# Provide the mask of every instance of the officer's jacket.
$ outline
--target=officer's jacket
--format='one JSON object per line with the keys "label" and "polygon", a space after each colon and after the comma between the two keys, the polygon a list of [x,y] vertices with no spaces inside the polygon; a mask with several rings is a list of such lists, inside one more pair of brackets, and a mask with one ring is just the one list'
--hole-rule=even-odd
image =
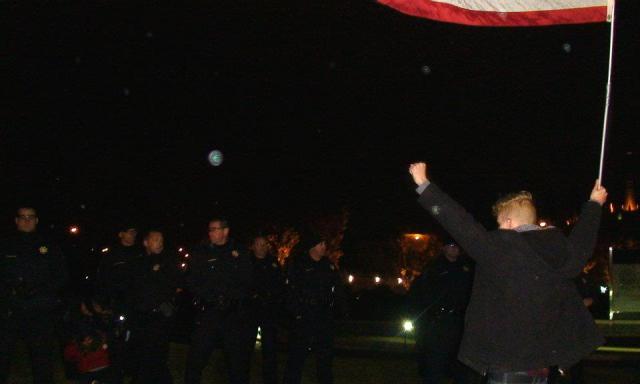
{"label": "officer's jacket", "polygon": [[276,259],[272,256],[268,256],[263,259],[253,258],[253,279],[252,296],[258,304],[263,305],[275,304],[280,302],[284,299],[285,278],[281,268]]}
{"label": "officer's jacket", "polygon": [[0,310],[4,313],[8,310],[38,311],[53,309],[59,302],[58,291],[67,280],[68,274],[64,258],[59,248],[44,237],[37,233],[19,233],[0,242]]}
{"label": "officer's jacket", "polygon": [[251,299],[252,287],[253,266],[251,256],[244,247],[238,245],[232,240],[223,245],[206,244],[195,247],[191,253],[192,255],[188,273],[186,278],[188,287],[194,295],[205,302],[225,302],[225,304],[236,303]]}
{"label": "officer's jacket", "polygon": [[106,299],[114,305],[121,305],[130,286],[134,278],[132,269],[138,257],[141,257],[141,249],[136,246],[127,247],[117,244],[112,247],[103,257],[98,268],[97,275],[96,289],[101,296]]}
{"label": "officer's jacket", "polygon": [[325,257],[315,262],[308,254],[302,253],[295,256],[287,272],[287,307],[293,316],[313,315],[323,313],[330,314],[335,306],[341,314],[345,314],[346,308],[345,292],[340,275],[335,265]]}
{"label": "officer's jacket", "polygon": [[453,262],[448,261],[445,256],[441,254],[430,264],[425,267],[421,275],[413,282],[408,294],[410,309],[411,314],[419,320],[427,321],[435,317],[447,314],[463,315],[471,293],[471,285],[473,278],[473,270],[471,265],[460,255],[457,261]]}
{"label": "officer's jacket", "polygon": [[172,303],[180,283],[181,272],[178,267],[178,262],[177,255],[166,251],[156,255],[148,255],[144,254],[136,259],[132,266],[132,274],[133,278],[128,302],[131,308],[135,311],[143,313],[158,310],[162,304]]}

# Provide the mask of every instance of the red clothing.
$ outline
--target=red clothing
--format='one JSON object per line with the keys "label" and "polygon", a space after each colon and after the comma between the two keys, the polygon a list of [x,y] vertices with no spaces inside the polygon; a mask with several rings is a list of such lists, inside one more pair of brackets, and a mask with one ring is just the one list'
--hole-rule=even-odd
{"label": "red clothing", "polygon": [[102,347],[95,351],[82,351],[77,342],[71,342],[65,347],[64,354],[65,360],[76,363],[76,367],[79,373],[83,373],[92,372],[109,366],[110,364],[108,349],[106,344],[103,344]]}

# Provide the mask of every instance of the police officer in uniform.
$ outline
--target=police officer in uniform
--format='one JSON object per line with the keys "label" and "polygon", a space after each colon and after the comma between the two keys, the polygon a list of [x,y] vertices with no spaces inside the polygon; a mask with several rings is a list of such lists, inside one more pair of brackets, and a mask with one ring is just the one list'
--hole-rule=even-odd
{"label": "police officer in uniform", "polygon": [[37,232],[38,217],[35,209],[30,207],[20,207],[15,218],[17,233],[0,243],[0,383],[7,383],[10,367],[10,361],[17,338],[23,338],[28,347],[34,383],[53,383],[53,372],[52,361],[54,330],[54,313],[61,301],[58,294],[67,277],[67,270],[63,256],[59,248]]}
{"label": "police officer in uniform", "polygon": [[133,279],[128,297],[128,306],[131,311],[131,351],[136,357],[138,366],[133,373],[133,383],[163,384],[172,383],[172,378],[167,365],[168,358],[171,326],[175,311],[175,296],[180,287],[180,279],[181,273],[178,267],[177,255],[172,252],[165,250],[163,233],[157,230],[149,230],[145,236],[143,242],[144,251],[142,256],[136,259],[132,266]]}
{"label": "police officer in uniform", "polygon": [[129,313],[126,298],[134,278],[132,267],[142,254],[142,249],[136,244],[137,236],[137,226],[132,223],[124,223],[119,228],[117,242],[109,248],[101,260],[97,273],[96,290],[97,298],[106,308],[112,312],[113,317],[109,323],[110,327],[110,358],[113,371],[115,384],[123,382],[125,371],[128,367],[127,362],[132,362],[137,359],[127,351],[126,344],[127,335],[126,330],[126,324]]}
{"label": "police officer in uniform", "polygon": [[205,244],[194,247],[187,277],[187,286],[196,298],[196,304],[201,310],[197,318],[186,362],[185,384],[200,384],[202,371],[206,366],[213,350],[218,343],[222,344],[229,379],[232,384],[244,384],[249,383],[250,359],[254,342],[255,323],[251,298],[252,288],[253,262],[250,254],[239,244],[229,238],[229,222],[224,218],[213,218],[208,225],[208,238]]}
{"label": "police officer in uniform", "polygon": [[472,375],[462,364],[458,364],[456,357],[464,326],[464,314],[470,295],[473,275],[472,266],[462,254],[458,245],[450,242],[443,246],[441,252],[431,264],[427,265],[423,272],[413,283],[408,294],[411,315],[414,320],[416,332],[416,348],[419,374],[425,384],[439,384],[448,377],[453,376],[456,383],[469,381],[468,375]]}
{"label": "police officer in uniform", "polygon": [[320,384],[333,384],[332,363],[333,355],[334,315],[346,315],[346,303],[344,289],[341,278],[336,266],[327,257],[327,244],[323,239],[312,233],[307,233],[301,240],[292,254],[292,258],[287,271],[287,289],[286,306],[292,317],[292,321],[289,333],[289,352],[284,380],[284,384],[299,384],[301,381],[303,366],[309,351],[313,351],[316,356],[317,379]]}
{"label": "police officer in uniform", "polygon": [[281,311],[284,291],[284,276],[276,258],[270,252],[270,246],[266,237],[258,236],[253,239],[251,250],[253,254],[254,272],[253,298],[256,323],[256,328],[259,327],[261,339],[263,384],[277,384],[277,352],[276,347],[278,318]]}

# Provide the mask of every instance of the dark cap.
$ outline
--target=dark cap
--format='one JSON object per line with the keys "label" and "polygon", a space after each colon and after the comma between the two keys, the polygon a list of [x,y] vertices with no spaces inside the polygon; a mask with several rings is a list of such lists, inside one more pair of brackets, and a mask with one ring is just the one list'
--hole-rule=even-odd
{"label": "dark cap", "polygon": [[131,229],[133,229],[138,230],[138,226],[136,223],[130,222],[122,222],[118,225],[117,229],[118,233],[121,232],[125,232]]}

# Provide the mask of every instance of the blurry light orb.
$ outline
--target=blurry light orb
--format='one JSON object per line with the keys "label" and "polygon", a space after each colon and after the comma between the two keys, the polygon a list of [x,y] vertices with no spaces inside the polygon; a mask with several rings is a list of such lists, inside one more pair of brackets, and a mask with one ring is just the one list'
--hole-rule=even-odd
{"label": "blurry light orb", "polygon": [[213,166],[220,166],[222,163],[224,159],[222,152],[218,150],[212,150],[208,155],[208,159],[209,163]]}
{"label": "blurry light orb", "polygon": [[401,278],[397,278],[397,284],[400,285],[403,283],[403,279]]}
{"label": "blurry light orb", "polygon": [[409,320],[405,320],[403,323],[403,330],[406,332],[411,332],[414,328],[413,323]]}
{"label": "blurry light orb", "polygon": [[354,277],[353,275],[349,275],[348,278],[348,282],[351,283],[354,281]]}
{"label": "blurry light orb", "polygon": [[75,226],[71,226],[69,229],[69,232],[74,235],[79,233],[79,227]]}
{"label": "blurry light orb", "polygon": [[374,278],[374,282],[377,284],[381,282],[381,278],[379,276],[375,276]]}
{"label": "blurry light orb", "polygon": [[572,48],[571,46],[572,45],[568,43],[564,43],[562,46],[562,48],[566,53],[570,53]]}
{"label": "blurry light orb", "polygon": [[423,74],[427,75],[431,73],[432,71],[430,67],[426,65],[425,65],[423,66],[422,66],[421,70]]}

